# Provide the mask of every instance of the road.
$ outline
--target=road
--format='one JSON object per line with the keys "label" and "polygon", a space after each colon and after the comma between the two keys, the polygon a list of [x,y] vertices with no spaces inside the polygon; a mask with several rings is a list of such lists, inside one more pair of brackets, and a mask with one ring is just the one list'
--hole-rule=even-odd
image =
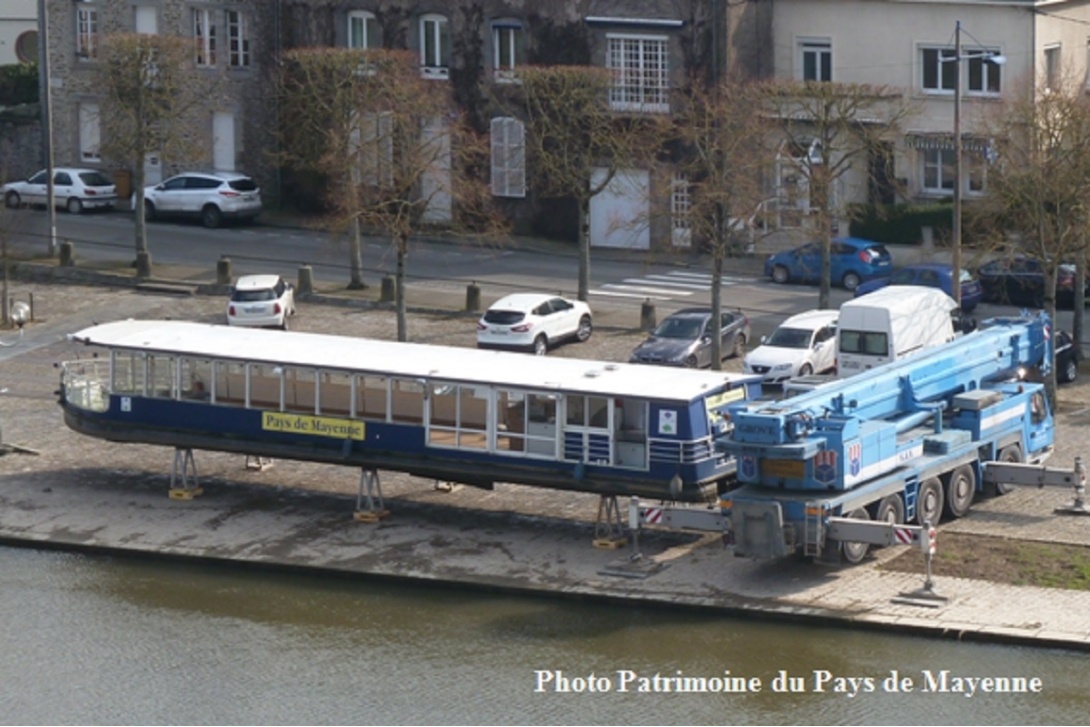
{"label": "road", "polygon": [[[434,296],[437,307],[456,309],[464,304],[467,284],[476,283],[481,287],[481,299],[486,304],[512,291],[547,289],[574,296],[578,265],[573,245],[535,240],[485,246],[418,239],[411,244],[408,266],[408,287]],[[155,264],[183,265],[212,270],[223,256],[231,259],[234,275],[272,271],[294,280],[301,265],[310,265],[316,281],[348,280],[348,244],[345,236],[301,227],[259,223],[211,230],[192,223],[158,222],[148,223],[149,247]],[[641,252],[595,249],[592,255],[590,304],[603,321],[610,313],[636,327],[643,303],[654,304],[659,319],[680,307],[710,305],[711,278],[706,258],[686,251],[673,258]],[[778,286],[762,276],[760,260],[752,258],[729,261],[723,284],[725,306],[742,308],[750,317],[754,340],[770,333],[784,318],[817,306],[817,288],[809,286]],[[57,240],[73,242],[80,261],[123,261],[131,255],[134,236],[132,214],[124,211],[73,215],[57,212]],[[14,250],[22,254],[43,254],[48,248],[48,218],[44,210],[1,210],[0,227]],[[394,274],[397,259],[390,245],[376,238],[366,238],[364,254],[365,281],[374,286],[381,277]],[[975,313],[977,318],[1014,313],[1010,306],[981,305]],[[845,290],[833,289],[832,306],[838,306],[851,296]],[[1071,329],[1071,313],[1065,310],[1057,316],[1060,327]]]}

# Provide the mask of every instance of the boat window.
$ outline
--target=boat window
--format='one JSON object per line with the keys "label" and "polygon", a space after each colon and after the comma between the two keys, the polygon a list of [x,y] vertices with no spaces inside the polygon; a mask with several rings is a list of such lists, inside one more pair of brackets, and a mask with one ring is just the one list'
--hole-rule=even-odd
{"label": "boat window", "polygon": [[284,397],[284,410],[312,414],[316,412],[315,400],[316,388],[316,381],[315,370],[307,368],[295,367],[283,367]]}
{"label": "boat window", "polygon": [[213,361],[205,359],[199,359],[181,358],[180,362],[181,368],[181,397],[185,399],[202,400],[213,400]]}
{"label": "boat window", "polygon": [[387,421],[387,378],[382,376],[357,376],[357,385],[356,416],[379,421]]}
{"label": "boat window", "polygon": [[111,389],[114,393],[143,395],[145,379],[145,355],[141,353],[129,353],[114,351],[113,356]]}
{"label": "boat window", "polygon": [[282,368],[265,364],[249,364],[249,396],[248,407],[281,411],[281,376]]}
{"label": "boat window", "polygon": [[215,368],[215,383],[214,388],[217,403],[239,406],[246,406],[246,389],[245,364],[230,362],[221,362]]}
{"label": "boat window", "polygon": [[176,381],[175,370],[175,357],[163,355],[149,355],[147,359],[147,372],[148,396],[160,398],[175,398]]}
{"label": "boat window", "polygon": [[431,385],[429,406],[430,410],[428,440],[430,444],[467,448],[482,449],[487,447],[487,431],[488,389],[437,382]]}
{"label": "boat window", "polygon": [[326,371],[321,371],[318,378],[319,406],[320,414],[333,414],[341,416],[348,416],[352,414],[351,407],[352,396],[351,391],[351,375],[346,372]]}
{"label": "boat window", "polygon": [[391,420],[397,422],[421,424],[423,420],[424,386],[419,380],[399,379],[391,379]]}

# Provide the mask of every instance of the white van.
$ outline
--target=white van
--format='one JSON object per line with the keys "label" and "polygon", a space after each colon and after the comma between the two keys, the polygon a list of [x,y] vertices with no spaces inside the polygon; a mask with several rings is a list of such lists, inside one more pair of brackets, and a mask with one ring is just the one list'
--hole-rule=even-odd
{"label": "white van", "polygon": [[837,333],[837,372],[840,377],[847,377],[879,365],[905,357],[926,348],[951,341],[958,334],[954,321],[959,305],[942,290],[921,286],[897,286],[891,285],[844,303],[840,309]]}

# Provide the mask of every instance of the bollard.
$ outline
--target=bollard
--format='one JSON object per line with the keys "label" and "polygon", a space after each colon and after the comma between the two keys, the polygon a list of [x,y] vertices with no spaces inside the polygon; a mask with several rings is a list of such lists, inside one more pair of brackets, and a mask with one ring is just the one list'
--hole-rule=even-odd
{"label": "bollard", "polygon": [[641,315],[640,324],[641,330],[648,331],[652,331],[657,325],[655,305],[651,303],[650,298],[646,298],[641,307]]}
{"label": "bollard", "polygon": [[137,252],[135,261],[136,277],[139,279],[146,279],[151,277],[152,269],[152,262],[150,252],[146,251]]}
{"label": "bollard", "polygon": [[304,296],[312,294],[314,289],[313,284],[312,267],[306,264],[299,266],[298,276],[297,293]]}
{"label": "bollard", "polygon": [[74,246],[71,241],[64,241],[60,244],[59,253],[59,264],[63,267],[75,266],[75,259]]}
{"label": "bollard", "polygon": [[481,292],[480,287],[475,281],[467,286],[466,293],[466,299],[465,310],[471,312],[480,310]]}
{"label": "bollard", "polygon": [[217,284],[225,286],[230,285],[232,280],[232,263],[229,257],[223,256],[217,261],[216,278]]}
{"label": "bollard", "polygon": [[396,282],[394,277],[390,275],[385,275],[381,281],[380,302],[385,303],[393,302],[395,298],[395,290]]}

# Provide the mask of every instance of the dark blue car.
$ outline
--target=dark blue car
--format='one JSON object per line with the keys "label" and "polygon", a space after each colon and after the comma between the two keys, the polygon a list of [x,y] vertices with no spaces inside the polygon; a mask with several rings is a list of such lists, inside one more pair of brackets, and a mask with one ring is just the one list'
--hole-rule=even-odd
{"label": "dark blue car", "polygon": [[[885,246],[880,243],[860,238],[847,237],[834,239],[831,246],[831,284],[841,286],[853,292],[858,285],[866,281],[889,276],[892,272],[892,258]],[[797,248],[772,255],[765,261],[764,274],[779,284],[791,282],[819,283],[821,278],[821,242],[811,242]]]}
{"label": "dark blue car", "polygon": [[[856,298],[888,285],[914,285],[938,288],[942,290],[948,295],[953,295],[952,265],[940,263],[921,263],[911,265],[895,270],[890,277],[871,280],[859,285],[854,292]],[[961,269],[961,309],[965,312],[971,312],[983,298],[983,289],[979,281],[974,278],[968,270]]]}

